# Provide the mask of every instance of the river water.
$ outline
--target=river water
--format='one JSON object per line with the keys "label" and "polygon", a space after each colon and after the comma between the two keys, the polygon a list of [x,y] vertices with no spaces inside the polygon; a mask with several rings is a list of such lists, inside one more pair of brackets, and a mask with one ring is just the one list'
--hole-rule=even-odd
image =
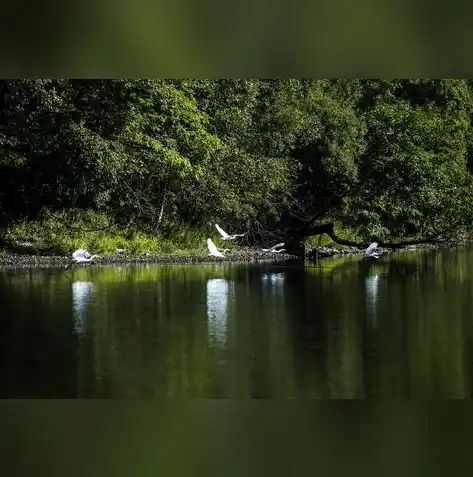
{"label": "river water", "polygon": [[67,272],[58,269],[0,270],[0,351],[2,366],[0,393],[1,398],[98,398],[147,397],[375,399],[380,398],[468,398],[472,395],[473,359],[473,248],[396,252],[371,263],[356,257],[338,257],[307,266],[273,264],[243,265],[97,266],[77,268]]}

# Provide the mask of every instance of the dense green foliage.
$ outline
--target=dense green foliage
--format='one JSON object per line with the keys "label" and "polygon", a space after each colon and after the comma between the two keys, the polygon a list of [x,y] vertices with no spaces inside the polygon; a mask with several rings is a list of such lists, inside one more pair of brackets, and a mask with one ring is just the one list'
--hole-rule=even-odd
{"label": "dense green foliage", "polygon": [[377,237],[383,240],[448,234],[470,230],[473,219],[469,200],[473,195],[471,161],[473,94],[468,80],[288,80],[4,80],[0,81],[0,227],[6,227],[19,220],[36,220],[47,212],[91,210],[108,216],[115,224],[130,225],[142,231],[171,235],[183,230],[208,230],[217,221],[232,230],[255,230],[252,238],[257,241],[266,231],[311,230],[312,226],[333,221],[364,238]]}

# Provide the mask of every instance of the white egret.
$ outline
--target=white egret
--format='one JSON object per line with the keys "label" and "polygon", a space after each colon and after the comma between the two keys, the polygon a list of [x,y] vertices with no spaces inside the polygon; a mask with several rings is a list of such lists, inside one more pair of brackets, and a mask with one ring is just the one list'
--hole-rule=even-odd
{"label": "white egret", "polygon": [[224,256],[222,252],[218,250],[218,249],[214,243],[209,237],[207,240],[207,244],[209,252],[210,255],[213,256],[224,258]]}
{"label": "white egret", "polygon": [[372,258],[378,259],[380,255],[376,251],[378,244],[377,242],[372,242],[365,251],[365,259]]}
{"label": "white egret", "polygon": [[93,255],[91,256],[89,252],[87,250],[83,249],[78,249],[72,253],[72,261],[73,261],[70,265],[66,266],[66,269],[70,268],[72,265],[85,262],[90,262],[94,260],[94,258],[98,257],[98,255]]}
{"label": "white egret", "polygon": [[83,249],[79,249],[72,253],[72,259],[77,263],[85,262],[89,262],[93,260],[95,258],[99,256],[97,255],[93,255],[91,256],[89,252],[87,250]]}
{"label": "white egret", "polygon": [[262,249],[262,252],[279,253],[285,251],[286,249],[279,247],[283,247],[286,244],[283,242],[281,243],[279,243],[270,248],[266,249]]}
{"label": "white egret", "polygon": [[220,234],[222,236],[223,240],[232,240],[238,237],[244,236],[246,234],[238,234],[230,235],[223,230],[218,224],[215,224],[215,226],[217,230]]}

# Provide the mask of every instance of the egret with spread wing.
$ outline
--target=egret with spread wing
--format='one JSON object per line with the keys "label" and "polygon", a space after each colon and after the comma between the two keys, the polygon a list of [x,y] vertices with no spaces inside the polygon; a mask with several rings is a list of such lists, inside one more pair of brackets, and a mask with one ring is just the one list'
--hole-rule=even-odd
{"label": "egret with spread wing", "polygon": [[281,243],[279,243],[270,248],[266,249],[262,249],[262,252],[279,253],[284,251],[287,249],[281,248],[286,244],[283,242]]}
{"label": "egret with spread wing", "polygon": [[209,237],[207,240],[207,244],[209,252],[209,255],[217,257],[224,258],[224,256],[222,252],[218,250],[218,249],[214,243]]}
{"label": "egret with spread wing", "polygon": [[222,236],[223,240],[232,240],[238,237],[244,236],[246,234],[238,234],[230,235],[223,230],[218,224],[215,224],[215,226],[217,230],[220,234]]}
{"label": "egret with spread wing", "polygon": [[91,256],[89,252],[87,250],[83,249],[79,249],[75,251],[74,251],[72,255],[72,262],[70,265],[66,266],[66,269],[68,269],[74,265],[79,263],[90,262],[94,260],[94,258],[98,257],[97,255],[93,255]]}
{"label": "egret with spread wing", "polygon": [[365,259],[374,258],[374,259],[378,259],[380,255],[376,251],[378,244],[377,242],[372,242],[365,251]]}

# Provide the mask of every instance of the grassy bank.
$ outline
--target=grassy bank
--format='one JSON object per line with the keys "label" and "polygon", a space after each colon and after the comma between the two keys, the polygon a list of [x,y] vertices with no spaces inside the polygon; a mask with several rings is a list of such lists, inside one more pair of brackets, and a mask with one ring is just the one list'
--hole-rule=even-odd
{"label": "grassy bank", "polygon": [[225,254],[225,261],[235,263],[246,263],[256,261],[272,261],[289,260],[290,256],[283,254],[264,254],[259,247],[248,247],[240,246],[234,242],[223,242],[218,232],[189,230],[175,233],[169,238],[157,233],[149,233],[109,223],[106,216],[95,213],[72,214],[71,212],[47,217],[38,221],[25,221],[16,223],[8,232],[5,249],[0,250],[0,267],[61,267],[69,263],[71,252],[79,248],[84,248],[99,256],[94,263],[105,265],[120,264],[158,263],[163,264],[208,263],[221,262],[222,259],[209,256],[206,238],[211,237],[219,248],[229,249]]}
{"label": "grassy bank", "polygon": [[[111,255],[116,254],[117,250],[132,255],[138,255],[147,253],[178,256],[198,256],[207,253],[206,238],[211,237],[218,247],[227,248],[232,252],[241,248],[231,241],[223,242],[216,230],[183,230],[176,232],[170,237],[166,237],[158,233],[146,233],[135,228],[122,226],[112,223],[106,215],[95,212],[76,212],[70,211],[47,216],[37,221],[19,221],[11,227],[7,236],[8,242],[32,254],[45,255],[57,254],[63,255],[79,248],[85,248],[93,253]],[[318,236],[308,237],[307,244],[313,246],[332,247],[342,249],[347,248],[332,241],[326,234]],[[362,242],[361,238],[346,230],[337,230],[338,234],[343,238]]]}
{"label": "grassy bank", "polygon": [[[207,235],[203,232],[190,230],[176,233],[171,237],[165,237],[157,233],[147,233],[115,224],[111,224],[105,214],[90,213],[66,213],[50,215],[41,220],[30,222],[24,221],[16,223],[9,231],[7,237],[8,243],[26,252],[40,255],[44,254],[63,255],[79,248],[84,248],[94,253],[112,255],[119,253],[126,253],[132,255],[137,255],[149,253],[158,253],[162,255],[187,256],[201,255],[207,251],[206,244]],[[214,234],[213,238],[218,242],[218,237]],[[231,248],[233,244],[224,248]]]}
{"label": "grassy bank", "polygon": [[[200,257],[208,255],[206,238],[211,237],[219,248],[228,248],[230,255],[245,251],[245,246],[240,248],[235,242],[223,242],[216,230],[182,230],[168,237],[158,233],[146,233],[133,228],[112,224],[106,215],[94,212],[74,212],[70,211],[46,216],[42,220],[18,222],[11,227],[7,235],[8,249],[3,252],[14,252],[35,255],[53,255],[68,256],[73,250],[84,248],[95,254],[113,256],[119,255],[136,256],[151,254],[166,257]],[[350,251],[352,248],[335,243],[327,234],[306,238],[309,248],[324,248]],[[363,243],[364,239],[348,229],[336,227],[336,232],[339,237],[357,243]]]}

